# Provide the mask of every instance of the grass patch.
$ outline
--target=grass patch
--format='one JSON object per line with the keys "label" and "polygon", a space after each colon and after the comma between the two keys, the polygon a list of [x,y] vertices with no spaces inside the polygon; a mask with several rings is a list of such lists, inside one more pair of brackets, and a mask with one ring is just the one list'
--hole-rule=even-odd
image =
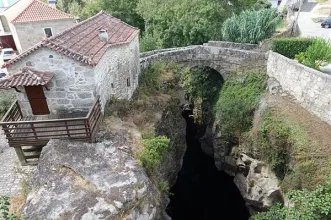
{"label": "grass patch", "polygon": [[266,111],[264,114],[262,123],[259,129],[256,142],[256,145],[260,151],[262,160],[267,161],[279,179],[284,179],[287,172],[289,172],[290,168],[289,166],[292,155],[299,155],[306,151],[306,149],[309,145],[309,140],[303,129],[298,125],[288,121],[284,118],[272,116],[270,112]]}

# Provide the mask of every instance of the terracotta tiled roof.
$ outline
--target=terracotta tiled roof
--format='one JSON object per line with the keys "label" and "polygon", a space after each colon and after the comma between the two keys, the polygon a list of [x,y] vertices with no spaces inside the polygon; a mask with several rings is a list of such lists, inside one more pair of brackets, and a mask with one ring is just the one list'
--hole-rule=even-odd
{"label": "terracotta tiled roof", "polygon": [[26,68],[23,69],[23,70],[19,72],[1,79],[0,82],[0,88],[11,88],[19,86],[30,86],[45,85],[53,78],[53,74],[49,73],[42,72],[36,71]]}
{"label": "terracotta tiled roof", "polygon": [[[34,51],[42,47],[48,48],[80,62],[93,66],[97,64],[108,48],[117,45],[126,44],[132,41],[139,32],[139,29],[133,27],[112,16],[101,11],[96,15],[66,30],[59,34],[45,40],[12,59],[3,65],[3,67],[7,67],[10,65],[27,56]],[[108,36],[108,42],[102,41],[99,38],[99,29],[107,30]]]}
{"label": "terracotta tiled roof", "polygon": [[21,0],[9,8],[4,13],[9,22],[14,23],[19,23],[32,22],[49,20],[72,19],[74,18],[70,15],[57,9],[52,7],[45,3],[38,0]]}

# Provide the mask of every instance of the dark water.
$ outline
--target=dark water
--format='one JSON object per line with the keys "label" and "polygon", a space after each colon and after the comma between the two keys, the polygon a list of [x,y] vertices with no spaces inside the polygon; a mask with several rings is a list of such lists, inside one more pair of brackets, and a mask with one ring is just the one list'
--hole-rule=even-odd
{"label": "dark water", "polygon": [[173,220],[220,220],[224,219],[239,220],[246,220],[250,217],[248,211],[246,208],[245,203],[233,182],[233,178],[223,172],[219,172],[215,167],[213,158],[208,157],[202,152],[199,141],[195,136],[197,130],[196,126],[191,119],[187,117],[189,112],[184,112],[183,115],[187,122],[187,151],[185,154],[183,162],[183,166],[180,172],[176,183],[171,190],[172,195],[167,210],[168,215],[172,217]]}

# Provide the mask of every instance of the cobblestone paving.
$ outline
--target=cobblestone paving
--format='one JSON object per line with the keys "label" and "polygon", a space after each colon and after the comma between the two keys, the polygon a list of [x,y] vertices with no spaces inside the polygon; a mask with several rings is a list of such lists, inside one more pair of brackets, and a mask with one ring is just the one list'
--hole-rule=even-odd
{"label": "cobblestone paving", "polygon": [[2,130],[0,132],[0,196],[11,196],[18,192],[20,188],[20,184],[21,180],[30,174],[32,174],[36,167],[30,166],[26,166],[22,167],[19,162],[14,149],[8,147],[8,145]]}

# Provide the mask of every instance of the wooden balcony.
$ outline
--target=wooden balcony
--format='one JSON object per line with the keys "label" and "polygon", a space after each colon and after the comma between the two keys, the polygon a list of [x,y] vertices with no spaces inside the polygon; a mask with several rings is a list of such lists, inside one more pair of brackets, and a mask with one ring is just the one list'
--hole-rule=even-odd
{"label": "wooden balcony", "polygon": [[14,148],[22,164],[22,165],[29,164],[29,162],[34,161],[39,157],[42,147],[46,145],[50,139],[68,139],[80,141],[93,141],[98,125],[101,119],[101,109],[99,96],[96,101],[88,113],[86,113],[59,115],[55,117],[45,116],[37,116],[23,117],[18,101],[15,101],[2,119],[0,123],[8,141],[9,146]]}

